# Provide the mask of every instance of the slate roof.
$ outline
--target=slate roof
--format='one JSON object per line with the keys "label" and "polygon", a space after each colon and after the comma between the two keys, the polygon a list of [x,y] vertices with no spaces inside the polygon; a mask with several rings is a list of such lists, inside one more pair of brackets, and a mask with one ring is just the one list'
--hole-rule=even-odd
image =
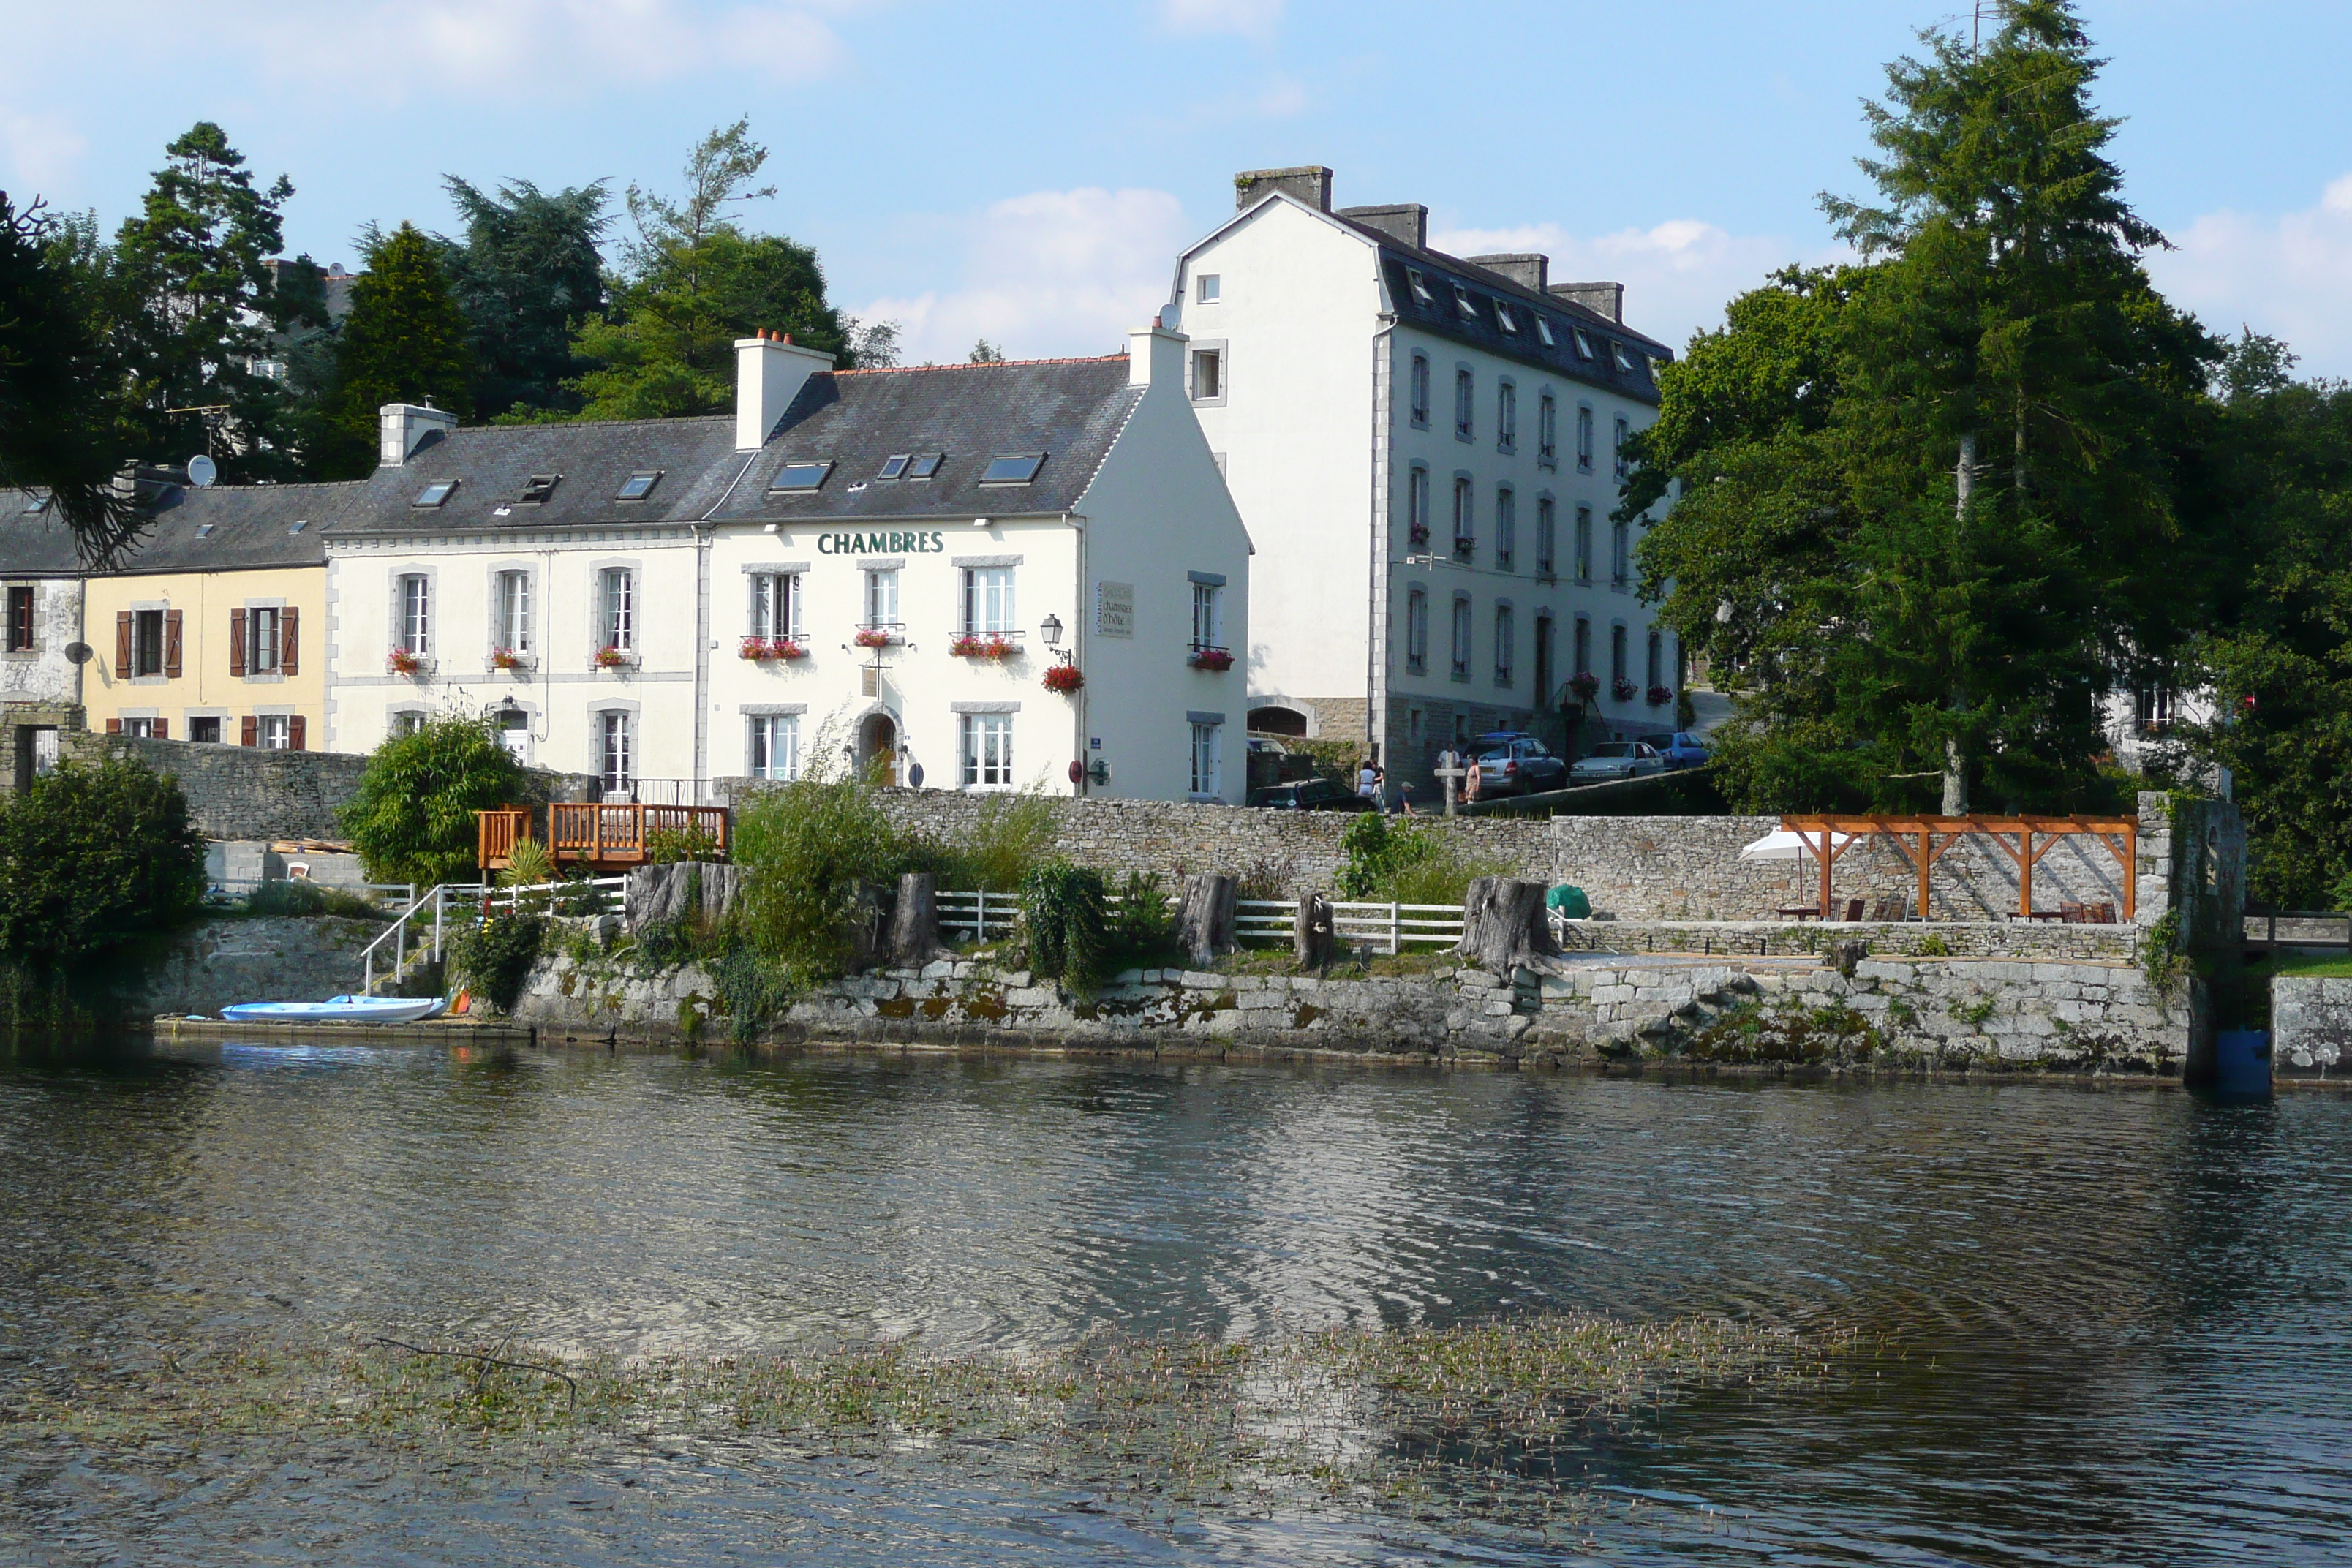
{"label": "slate roof", "polygon": [[0,488],[0,577],[79,576],[82,573],[74,535],[63,523],[47,511],[28,514],[26,508],[41,492]]}
{"label": "slate roof", "polygon": [[[709,514],[743,466],[735,449],[732,415],[673,419],[469,426],[428,436],[401,468],[382,468],[355,486],[356,497],[331,531],[336,537],[380,537],[465,531],[627,528],[703,518]],[[640,470],[660,470],[663,477],[646,498],[633,502],[615,499],[625,480]],[[414,504],[428,483],[457,480],[457,488],[439,507],[425,508]],[[559,475],[554,490],[543,503],[527,504],[520,500],[534,476]]]}
{"label": "slate roof", "polygon": [[[804,385],[725,510],[726,517],[762,521],[831,520],[1055,514],[1075,507],[1145,390],[1129,385],[1129,359],[1123,354],[1098,359],[1007,362],[814,375]],[[982,485],[980,479],[992,456],[1045,453],[1035,480],[1024,484]],[[831,461],[823,487],[814,492],[771,492],[768,482],[786,464]],[[945,454],[934,479],[880,479],[887,458],[925,453]]]}
{"label": "slate roof", "polygon": [[135,547],[105,576],[134,576],[152,574],[320,566],[324,564],[323,531],[348,510],[362,488],[358,482],[163,488],[153,501],[152,522]]}

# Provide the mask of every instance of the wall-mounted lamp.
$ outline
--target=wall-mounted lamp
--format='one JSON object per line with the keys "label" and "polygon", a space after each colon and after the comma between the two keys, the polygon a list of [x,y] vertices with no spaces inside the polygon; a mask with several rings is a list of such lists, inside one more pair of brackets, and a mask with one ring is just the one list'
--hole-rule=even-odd
{"label": "wall-mounted lamp", "polygon": [[1049,650],[1053,651],[1060,661],[1066,664],[1072,661],[1073,654],[1059,647],[1065,626],[1056,616],[1049,612],[1040,626],[1041,641]]}

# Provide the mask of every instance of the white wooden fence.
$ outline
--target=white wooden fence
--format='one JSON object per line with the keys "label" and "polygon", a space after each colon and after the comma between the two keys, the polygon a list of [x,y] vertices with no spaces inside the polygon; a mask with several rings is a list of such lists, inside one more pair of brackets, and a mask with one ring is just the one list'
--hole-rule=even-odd
{"label": "white wooden fence", "polygon": [[[1461,906],[1335,901],[1331,904],[1335,942],[1342,950],[1368,946],[1376,952],[1393,956],[1413,944],[1451,946],[1459,942],[1464,929]],[[1236,934],[1239,939],[1290,943],[1294,937],[1297,900],[1242,900],[1237,906]]]}

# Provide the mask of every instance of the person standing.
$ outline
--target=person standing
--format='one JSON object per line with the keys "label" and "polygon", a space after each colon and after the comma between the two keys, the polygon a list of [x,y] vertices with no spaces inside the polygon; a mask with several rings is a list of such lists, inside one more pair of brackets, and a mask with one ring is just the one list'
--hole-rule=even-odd
{"label": "person standing", "polygon": [[1361,797],[1377,805],[1381,798],[1382,772],[1368,754],[1362,761],[1358,773],[1357,794]]}

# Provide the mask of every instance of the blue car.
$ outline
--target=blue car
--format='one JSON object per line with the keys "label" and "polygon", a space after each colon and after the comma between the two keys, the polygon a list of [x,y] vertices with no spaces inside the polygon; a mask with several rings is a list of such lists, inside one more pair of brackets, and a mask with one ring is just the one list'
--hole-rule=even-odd
{"label": "blue car", "polygon": [[1667,772],[1703,766],[1710,760],[1710,753],[1696,736],[1688,732],[1668,732],[1642,735],[1639,740],[1652,747],[1664,763]]}

